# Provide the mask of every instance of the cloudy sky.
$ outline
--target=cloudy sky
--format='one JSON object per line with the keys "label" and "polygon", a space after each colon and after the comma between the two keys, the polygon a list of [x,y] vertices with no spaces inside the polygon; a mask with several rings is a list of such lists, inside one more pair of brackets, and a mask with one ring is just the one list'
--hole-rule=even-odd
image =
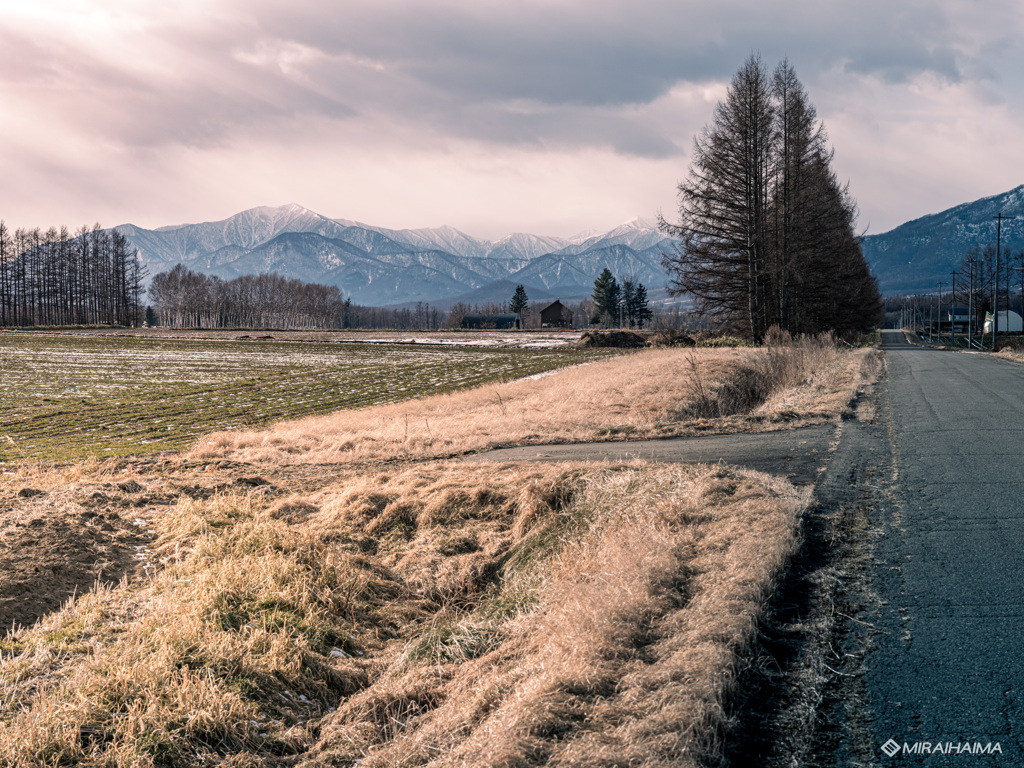
{"label": "cloudy sky", "polygon": [[786,55],[794,65],[831,136],[837,170],[861,205],[860,227],[877,234],[915,217],[1024,184],[1024,12],[1018,0],[773,0],[239,0],[0,0],[0,215],[10,226],[130,222],[147,227],[220,219],[252,206],[298,203],[322,214],[392,227],[452,225],[481,238],[519,231],[566,236],[675,210],[675,186],[686,174],[693,137],[707,122],[734,72],[751,52],[759,52],[770,67]]}

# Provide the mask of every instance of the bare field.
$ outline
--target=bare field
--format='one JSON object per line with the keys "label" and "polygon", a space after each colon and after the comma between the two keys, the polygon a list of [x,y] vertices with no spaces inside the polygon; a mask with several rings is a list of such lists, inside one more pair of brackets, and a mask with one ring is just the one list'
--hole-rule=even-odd
{"label": "bare field", "polygon": [[401,331],[356,329],[334,330],[297,330],[255,329],[219,330],[152,328],[127,329],[119,328],[78,328],[67,330],[25,331],[34,335],[64,335],[150,339],[245,341],[270,341],[300,343],[353,344],[383,344],[455,346],[502,348],[555,348],[567,346],[579,340],[582,331],[567,329],[537,329],[509,331],[447,329],[432,331]]}
{"label": "bare field", "polygon": [[254,428],[282,419],[375,405],[473,386],[484,382],[513,379],[608,356],[608,351],[357,345],[259,340],[147,337],[77,332],[65,334],[0,332],[0,461],[24,459],[65,461],[82,457],[132,455],[184,448],[201,435],[216,429]]}

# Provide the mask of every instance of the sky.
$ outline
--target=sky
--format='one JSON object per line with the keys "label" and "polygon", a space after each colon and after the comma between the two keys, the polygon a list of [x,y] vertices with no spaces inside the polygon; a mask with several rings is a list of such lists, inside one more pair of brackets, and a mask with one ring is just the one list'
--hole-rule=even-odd
{"label": "sky", "polygon": [[748,56],[758,52],[770,69],[784,56],[793,64],[830,136],[836,170],[860,206],[859,229],[876,235],[911,219],[1024,184],[1024,9],[1018,0],[776,0],[161,0],[0,0],[0,217],[12,227],[132,223],[145,227],[218,220],[255,206],[296,203],[324,215],[395,228],[450,225],[477,237],[495,239],[516,231],[565,237],[608,229],[636,217],[675,216],[677,185],[687,174],[695,135],[708,124],[734,73]]}

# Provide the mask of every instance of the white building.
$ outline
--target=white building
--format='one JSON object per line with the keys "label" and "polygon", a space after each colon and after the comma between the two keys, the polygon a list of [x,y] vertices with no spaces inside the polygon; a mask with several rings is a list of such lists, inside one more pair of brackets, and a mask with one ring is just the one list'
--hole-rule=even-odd
{"label": "white building", "polygon": [[[998,312],[999,320],[999,332],[1021,332],[1024,328],[1021,316],[1014,311],[1007,311],[1003,310]],[[992,314],[987,312],[984,327],[984,333],[992,333]]]}

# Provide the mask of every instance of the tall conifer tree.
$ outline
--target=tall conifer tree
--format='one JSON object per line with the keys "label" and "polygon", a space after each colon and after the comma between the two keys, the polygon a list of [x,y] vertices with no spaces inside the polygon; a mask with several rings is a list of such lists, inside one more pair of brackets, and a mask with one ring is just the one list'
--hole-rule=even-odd
{"label": "tall conifer tree", "polygon": [[835,178],[824,131],[789,61],[781,62],[770,80],[760,57],[751,56],[735,75],[724,101],[717,105],[713,121],[695,141],[694,158],[687,180],[679,185],[679,223],[660,222],[662,230],[680,241],[675,253],[664,256],[664,263],[672,277],[670,292],[692,296],[696,308],[759,341],[771,324],[798,331],[860,330],[872,327],[881,311],[881,298],[864,260],[854,229],[857,209],[848,192]]}

